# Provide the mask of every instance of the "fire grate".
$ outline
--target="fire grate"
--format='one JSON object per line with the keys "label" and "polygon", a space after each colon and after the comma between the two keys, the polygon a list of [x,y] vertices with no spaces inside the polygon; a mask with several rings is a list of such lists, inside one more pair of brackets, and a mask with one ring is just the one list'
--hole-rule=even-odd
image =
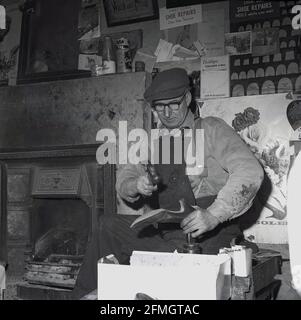
{"label": "fire grate", "polygon": [[28,283],[33,284],[43,285],[53,287],[62,288],[73,289],[83,260],[83,256],[60,255],[56,254],[51,254],[45,261],[41,262],[34,261],[32,260],[27,262],[26,269],[27,270],[24,276],[25,279]]}

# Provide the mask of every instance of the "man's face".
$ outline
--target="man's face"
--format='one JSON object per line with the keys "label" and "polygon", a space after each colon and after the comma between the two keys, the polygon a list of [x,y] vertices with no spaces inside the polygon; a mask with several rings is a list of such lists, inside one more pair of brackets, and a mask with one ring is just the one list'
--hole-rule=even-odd
{"label": "man's face", "polygon": [[191,101],[191,97],[190,93],[186,93],[178,98],[169,99],[165,100],[158,100],[153,104],[153,108],[157,111],[159,119],[166,128],[171,129],[177,128],[181,126],[185,120],[188,111],[188,107]]}

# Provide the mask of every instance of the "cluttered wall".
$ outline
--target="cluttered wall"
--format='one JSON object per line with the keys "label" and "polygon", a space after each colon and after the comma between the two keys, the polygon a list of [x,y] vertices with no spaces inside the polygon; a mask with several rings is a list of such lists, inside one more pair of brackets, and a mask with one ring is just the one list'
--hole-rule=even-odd
{"label": "cluttered wall", "polygon": [[[180,7],[174,7],[175,1],[155,0],[143,1],[77,0],[79,11],[73,27],[73,50],[68,49],[72,56],[73,65],[68,67],[83,72],[89,72],[89,77],[102,77],[109,73],[116,73],[116,82],[120,81],[121,74],[142,71],[155,75],[158,71],[177,66],[185,68],[191,76],[197,102],[202,116],[217,116],[223,118],[247,143],[266,171],[266,181],[261,191],[261,195],[254,204],[255,219],[251,227],[247,224],[246,233],[249,240],[264,243],[287,243],[286,225],[286,180],[289,167],[291,151],[289,144],[291,130],[286,117],[287,106],[295,99],[293,93],[301,90],[300,57],[301,30],[294,28],[292,22],[294,17],[292,10],[301,1],[249,1],[237,0],[195,4],[191,6],[181,6],[181,1],[177,2]],[[53,41],[44,41],[48,34],[38,34],[48,28],[41,28],[33,38],[36,42],[24,51],[24,32],[34,26],[37,21],[31,19],[21,37],[17,35],[21,28],[21,13],[17,10],[20,2],[14,1],[11,11],[7,10],[11,18],[11,29],[0,41],[0,64],[2,88],[0,94],[7,101],[11,99],[9,105],[2,102],[0,108],[3,120],[9,113],[10,122],[12,111],[22,108],[22,95],[18,94],[16,99],[7,87],[18,84],[18,76],[26,78],[29,82],[39,74],[44,74],[48,82],[62,73],[71,73],[64,61],[65,57],[60,46],[55,44],[56,35],[52,33]],[[72,110],[73,104],[63,100],[64,93],[59,90],[60,84],[53,84],[46,90],[42,85],[40,94],[32,92],[35,97],[33,106],[29,113],[30,117],[44,118],[48,101],[53,108],[59,103]],[[79,112],[92,115],[92,119],[97,113],[97,102],[93,107],[92,114],[87,102],[81,104],[75,103]],[[111,42],[111,60],[115,63],[114,68],[104,68],[105,57],[108,53],[106,35]],[[90,89],[86,88],[86,93],[77,100],[86,99],[88,103]],[[57,93],[44,103],[50,89]],[[58,114],[52,119],[58,123],[62,123],[62,117]],[[122,90],[118,94],[127,96],[127,90]],[[27,7],[26,12],[32,14],[31,7]],[[7,59],[13,60],[7,68]],[[145,83],[138,89],[143,91]],[[61,34],[58,44],[63,41]],[[19,55],[26,54],[26,59]],[[91,142],[93,137],[86,140]]]}

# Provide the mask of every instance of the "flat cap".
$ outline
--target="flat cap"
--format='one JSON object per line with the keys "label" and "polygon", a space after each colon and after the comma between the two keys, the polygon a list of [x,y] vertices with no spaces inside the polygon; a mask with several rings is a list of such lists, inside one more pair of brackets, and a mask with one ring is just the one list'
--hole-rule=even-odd
{"label": "flat cap", "polygon": [[174,98],[179,97],[184,94],[184,93],[189,87],[189,78],[187,73],[185,69],[179,68],[174,68],[167,70],[163,71],[157,74],[151,84],[145,92],[144,97],[150,104],[157,100],[165,100]]}

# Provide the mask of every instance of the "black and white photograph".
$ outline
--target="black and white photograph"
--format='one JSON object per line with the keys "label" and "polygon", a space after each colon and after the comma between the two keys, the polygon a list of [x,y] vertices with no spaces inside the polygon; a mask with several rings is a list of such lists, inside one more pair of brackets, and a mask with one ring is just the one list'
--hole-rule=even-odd
{"label": "black and white photograph", "polygon": [[[256,305],[273,302],[301,300],[301,217],[300,206],[301,156],[301,32],[293,21],[301,10],[300,1],[235,1],[101,0],[0,0],[0,311],[12,318],[43,318],[45,313],[54,319],[73,318],[82,310],[86,319],[120,319],[146,315],[188,318],[204,316],[206,301],[210,310],[228,308],[238,313],[232,302],[254,301],[254,310],[262,317]],[[171,15],[162,18],[176,22],[165,30],[160,23],[159,13]],[[42,313],[35,310],[42,305]]]}
{"label": "black and white photograph", "polygon": [[252,34],[252,55],[255,56],[259,56],[270,55],[275,54],[280,52],[279,28],[265,28],[267,29],[254,30]]}
{"label": "black and white photograph", "polygon": [[230,33],[225,34],[225,50],[226,54],[230,55],[244,55],[252,53],[252,34],[249,30],[244,32]]}

